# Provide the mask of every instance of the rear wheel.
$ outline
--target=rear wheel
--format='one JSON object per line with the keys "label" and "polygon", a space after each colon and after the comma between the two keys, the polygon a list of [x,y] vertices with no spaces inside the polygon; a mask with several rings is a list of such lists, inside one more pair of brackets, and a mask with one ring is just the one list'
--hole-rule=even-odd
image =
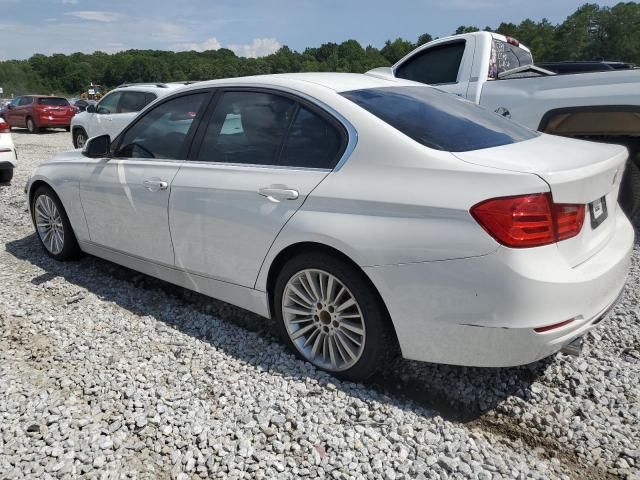
{"label": "rear wheel", "polygon": [[65,211],[59,199],[53,190],[49,186],[43,185],[38,188],[33,197],[32,210],[34,223],[39,240],[48,255],[57,260],[69,260],[77,257],[80,252],[79,247],[70,223]]}
{"label": "rear wheel", "polygon": [[35,123],[31,117],[28,117],[26,123],[27,129],[29,132],[30,133],[35,133],[37,132],[37,128],[35,124]]}
{"label": "rear wheel", "polygon": [[87,135],[84,129],[80,128],[78,128],[73,130],[73,143],[75,148],[80,149],[78,148],[83,148],[85,144],[87,139]]}
{"label": "rear wheel", "polygon": [[314,252],[295,256],[285,264],[276,281],[274,296],[274,307],[277,323],[285,340],[299,358],[306,360],[315,366],[345,380],[362,381],[373,375],[395,352],[397,343],[385,309],[373,288],[361,272],[346,262],[322,252]]}
{"label": "rear wheel", "polygon": [[13,169],[6,169],[4,170],[0,170],[0,183],[9,183],[11,180],[13,176]]}

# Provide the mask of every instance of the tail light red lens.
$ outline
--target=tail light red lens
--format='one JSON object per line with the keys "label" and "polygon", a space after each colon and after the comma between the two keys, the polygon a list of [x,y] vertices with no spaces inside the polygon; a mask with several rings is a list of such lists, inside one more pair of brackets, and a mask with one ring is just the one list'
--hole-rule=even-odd
{"label": "tail light red lens", "polygon": [[511,248],[524,248],[542,246],[570,238],[578,234],[582,228],[585,212],[585,205],[561,204],[554,204],[550,193],[540,193],[518,196],[495,198],[480,203],[471,208],[470,212],[476,221],[494,238],[500,243]]}
{"label": "tail light red lens", "polygon": [[0,133],[10,133],[10,127],[8,123],[2,118],[0,118]]}

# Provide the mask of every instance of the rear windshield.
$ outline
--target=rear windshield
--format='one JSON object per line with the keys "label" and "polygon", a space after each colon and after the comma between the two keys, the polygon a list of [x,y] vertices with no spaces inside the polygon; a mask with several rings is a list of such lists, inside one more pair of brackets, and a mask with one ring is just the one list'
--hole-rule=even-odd
{"label": "rear windshield", "polygon": [[64,98],[49,97],[45,98],[41,98],[37,101],[40,105],[55,106],[69,106],[69,102]]}
{"label": "rear windshield", "polygon": [[511,121],[506,118],[453,95],[431,87],[413,86],[398,86],[342,92],[342,95],[421,144],[434,149],[453,152],[461,152],[493,147],[515,143],[537,137],[537,133]]}
{"label": "rear windshield", "polygon": [[488,79],[497,79],[500,74],[516,68],[533,64],[533,59],[531,53],[515,45],[510,44],[501,40],[494,39],[492,43],[492,47],[489,65]]}

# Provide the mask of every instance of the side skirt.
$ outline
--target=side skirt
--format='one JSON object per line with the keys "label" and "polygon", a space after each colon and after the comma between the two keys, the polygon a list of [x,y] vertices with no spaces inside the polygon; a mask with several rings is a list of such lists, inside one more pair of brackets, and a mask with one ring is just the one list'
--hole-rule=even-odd
{"label": "side skirt", "polygon": [[134,256],[86,241],[81,241],[79,245],[82,251],[145,274],[234,305],[262,316],[270,319],[267,294],[257,290],[214,279],[186,271],[159,264]]}

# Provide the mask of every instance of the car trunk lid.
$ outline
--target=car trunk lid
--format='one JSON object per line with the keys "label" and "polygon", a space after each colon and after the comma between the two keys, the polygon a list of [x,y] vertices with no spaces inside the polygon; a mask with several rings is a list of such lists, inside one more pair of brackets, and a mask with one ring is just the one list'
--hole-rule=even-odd
{"label": "car trunk lid", "polygon": [[469,163],[501,169],[534,174],[543,179],[549,186],[554,203],[586,205],[585,220],[579,235],[556,243],[566,261],[573,267],[586,260],[602,248],[613,234],[618,207],[617,202],[619,188],[628,152],[625,148],[621,146],[582,141],[545,135],[541,135],[535,139],[488,149],[454,153],[458,158]]}

